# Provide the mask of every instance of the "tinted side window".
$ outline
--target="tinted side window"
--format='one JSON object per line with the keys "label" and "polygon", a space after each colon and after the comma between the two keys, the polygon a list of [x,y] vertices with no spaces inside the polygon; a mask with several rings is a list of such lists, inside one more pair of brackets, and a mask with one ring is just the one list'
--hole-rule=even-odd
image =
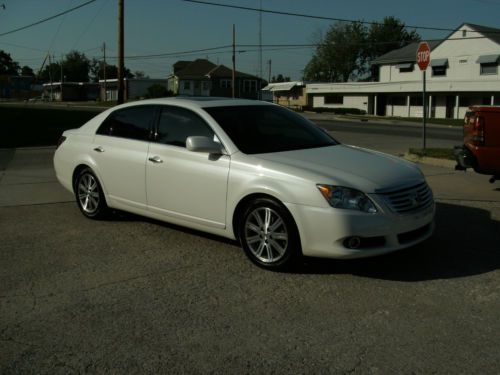
{"label": "tinted side window", "polygon": [[185,147],[187,137],[192,136],[206,136],[210,138],[214,138],[214,132],[198,115],[191,111],[183,108],[175,107],[165,107],[162,108],[158,125],[158,131],[156,140],[161,143],[183,147]]}
{"label": "tinted side window", "polygon": [[97,134],[140,140],[148,140],[151,132],[151,129],[155,114],[156,107],[152,106],[136,106],[115,111],[103,122],[97,131]]}

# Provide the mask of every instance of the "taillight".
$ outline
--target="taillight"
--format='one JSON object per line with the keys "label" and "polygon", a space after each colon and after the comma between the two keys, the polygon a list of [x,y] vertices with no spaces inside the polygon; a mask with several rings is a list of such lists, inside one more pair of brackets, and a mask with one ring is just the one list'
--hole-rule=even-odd
{"label": "taillight", "polygon": [[62,143],[66,140],[66,137],[65,136],[61,136],[58,141],[56,147],[56,151]]}
{"label": "taillight", "polygon": [[485,124],[484,117],[478,116],[477,116],[475,120],[473,131],[473,137],[472,137],[474,144],[479,145],[484,145],[485,140],[484,135],[484,130]]}

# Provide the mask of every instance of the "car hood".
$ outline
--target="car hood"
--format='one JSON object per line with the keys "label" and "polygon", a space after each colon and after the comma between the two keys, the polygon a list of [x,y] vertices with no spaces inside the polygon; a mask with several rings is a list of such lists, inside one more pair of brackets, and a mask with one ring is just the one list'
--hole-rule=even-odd
{"label": "car hood", "polygon": [[[336,145],[327,147],[254,155],[261,160],[262,166],[266,166],[271,169],[288,167],[288,172],[292,173],[298,177],[315,178],[317,183],[333,184],[357,189],[369,193],[375,193],[411,185],[422,182],[424,178],[416,165],[397,157],[374,151],[346,145]],[[279,168],[275,163],[281,165]]]}

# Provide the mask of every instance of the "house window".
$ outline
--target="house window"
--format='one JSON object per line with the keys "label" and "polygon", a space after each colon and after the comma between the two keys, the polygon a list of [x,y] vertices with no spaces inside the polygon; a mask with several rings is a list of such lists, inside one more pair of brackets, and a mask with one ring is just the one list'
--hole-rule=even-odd
{"label": "house window", "polygon": [[221,79],[220,82],[220,87],[223,88],[231,88],[232,86],[232,80],[230,79]]}
{"label": "house window", "polygon": [[432,76],[446,76],[447,67],[445,66],[433,66],[432,69]]}
{"label": "house window", "polygon": [[402,64],[398,64],[397,67],[398,68],[400,73],[411,72],[413,72],[414,68],[414,64],[412,63],[400,63]]}
{"label": "house window", "polygon": [[447,72],[448,64],[448,59],[446,58],[440,58],[442,59],[437,59],[431,60],[430,65],[432,69],[432,76],[446,76]]}
{"label": "house window", "polygon": [[189,81],[183,81],[183,84],[184,90],[190,90],[191,88],[191,84],[190,86],[191,82]]}
{"label": "house window", "polygon": [[246,92],[256,92],[257,90],[257,81],[253,80],[244,80],[243,83],[243,91]]}
{"label": "house window", "polygon": [[480,64],[480,74],[483,75],[496,75],[497,73],[498,67],[498,63],[484,63]]}
{"label": "house window", "polygon": [[462,36],[464,39],[467,35],[467,30],[462,30]]}
{"label": "house window", "polygon": [[204,81],[202,84],[202,88],[204,91],[208,91],[209,89],[209,83],[208,81]]}
{"label": "house window", "polygon": [[341,95],[332,94],[328,94],[324,96],[324,104],[343,104],[344,101],[344,97]]}

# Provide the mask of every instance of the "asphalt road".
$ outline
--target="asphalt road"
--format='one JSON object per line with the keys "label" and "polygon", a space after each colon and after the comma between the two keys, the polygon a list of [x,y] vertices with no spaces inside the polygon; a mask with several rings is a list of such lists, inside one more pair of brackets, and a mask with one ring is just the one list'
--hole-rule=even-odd
{"label": "asphalt road", "polygon": [[[419,246],[383,257],[350,261],[305,260],[303,266],[293,273],[278,273],[261,270],[250,263],[236,244],[230,241],[131,215],[120,214],[107,221],[89,221],[80,214],[72,197],[57,184],[51,165],[52,149],[26,149],[22,150],[0,150],[0,373],[142,373],[365,373],[384,374],[431,373],[498,374],[500,369],[500,229],[500,183],[488,184],[487,176],[422,165],[437,200],[436,232],[432,238]],[[363,147],[376,140],[376,135],[344,132],[345,138],[358,139]]]}
{"label": "asphalt road", "polygon": [[[382,121],[350,121],[343,119],[327,119],[326,116],[320,117],[316,115],[310,119],[331,133],[337,139],[343,143],[356,145],[397,155],[402,155],[411,148],[423,148],[423,139],[422,124],[414,123],[385,123]],[[455,126],[430,125],[426,127],[426,147],[433,148],[452,148],[457,145],[460,145],[463,137],[462,128]]]}

